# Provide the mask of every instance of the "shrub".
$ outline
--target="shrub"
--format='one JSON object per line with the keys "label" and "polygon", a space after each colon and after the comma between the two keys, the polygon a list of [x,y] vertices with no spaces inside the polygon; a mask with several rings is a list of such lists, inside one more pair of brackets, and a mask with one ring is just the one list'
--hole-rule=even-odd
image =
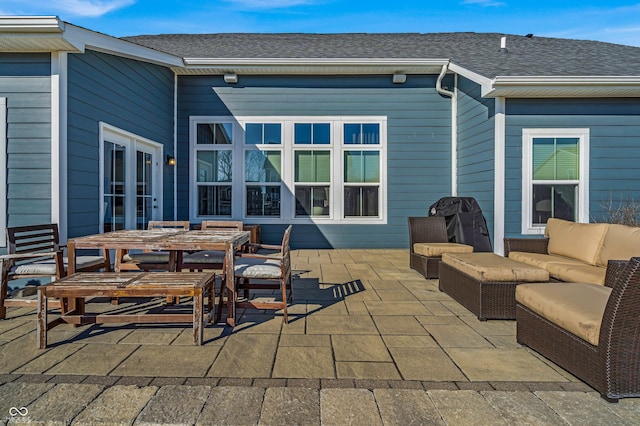
{"label": "shrub", "polygon": [[610,198],[608,202],[601,203],[605,213],[604,221],[608,223],[623,224],[623,225],[639,227],[640,225],[640,203],[631,199],[624,201],[621,200],[616,206],[611,198]]}

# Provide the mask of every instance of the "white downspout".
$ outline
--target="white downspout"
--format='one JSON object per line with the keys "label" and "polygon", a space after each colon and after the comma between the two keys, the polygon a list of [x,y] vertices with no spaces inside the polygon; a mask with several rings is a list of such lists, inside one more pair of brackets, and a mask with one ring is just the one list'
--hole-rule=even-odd
{"label": "white downspout", "polygon": [[436,82],[436,91],[440,94],[451,98],[451,108],[452,112],[451,123],[451,196],[457,196],[457,109],[458,105],[457,98],[457,75],[455,75],[455,84],[454,91],[445,90],[442,86],[442,81],[448,70],[448,64],[443,65],[443,66]]}

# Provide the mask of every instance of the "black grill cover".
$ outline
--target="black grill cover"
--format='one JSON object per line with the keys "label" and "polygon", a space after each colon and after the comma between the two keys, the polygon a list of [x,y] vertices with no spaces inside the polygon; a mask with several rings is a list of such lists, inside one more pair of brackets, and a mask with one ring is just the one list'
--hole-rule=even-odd
{"label": "black grill cover", "polygon": [[493,252],[492,248],[487,225],[481,209],[475,199],[471,197],[444,197],[429,207],[428,215],[433,216],[444,216],[447,224],[447,231],[449,242],[453,242],[467,244],[473,246],[475,252]]}

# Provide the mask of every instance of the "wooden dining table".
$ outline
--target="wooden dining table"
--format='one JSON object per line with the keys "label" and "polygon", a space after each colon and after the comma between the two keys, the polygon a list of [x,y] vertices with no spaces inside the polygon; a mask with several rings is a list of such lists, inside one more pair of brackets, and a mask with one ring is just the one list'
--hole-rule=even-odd
{"label": "wooden dining table", "polygon": [[[83,249],[93,249],[116,250],[116,256],[114,270],[120,273],[119,266],[122,255],[129,250],[153,250],[166,251],[170,252],[168,271],[181,271],[182,253],[186,251],[217,250],[225,251],[225,280],[222,287],[226,287],[231,297],[235,297],[236,293],[234,275],[234,254],[245,244],[250,243],[251,232],[245,231],[212,229],[207,230],[156,229],[154,230],[121,230],[73,238],[67,240],[68,256],[68,275],[76,273],[76,250]],[[227,324],[235,327],[235,303],[228,303],[227,316]]]}

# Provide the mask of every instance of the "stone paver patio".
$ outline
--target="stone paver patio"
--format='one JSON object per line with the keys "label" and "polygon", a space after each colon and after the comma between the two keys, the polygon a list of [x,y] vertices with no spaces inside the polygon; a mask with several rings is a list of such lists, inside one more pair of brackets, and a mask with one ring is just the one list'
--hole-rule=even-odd
{"label": "stone paver patio", "polygon": [[[640,401],[632,398],[608,405],[588,386],[534,352],[515,343],[515,321],[481,321],[438,289],[436,280],[427,280],[408,267],[408,251],[399,249],[377,250],[296,250],[291,254],[294,271],[294,304],[289,308],[290,322],[285,326],[279,313],[249,310],[242,312],[238,327],[233,328],[209,324],[202,347],[193,346],[190,325],[148,325],[58,326],[49,332],[49,349],[36,350],[34,310],[10,308],[8,319],[0,321],[0,410],[0,420],[20,420],[7,414],[11,407],[27,407],[31,417],[45,411],[63,423],[100,423],[101,416],[115,424],[172,422],[180,414],[180,422],[188,424],[269,424],[306,418],[310,424],[344,424],[356,419],[355,424],[405,423],[468,424],[476,413],[476,424],[513,423],[515,414],[522,423],[555,424],[574,423],[588,406],[593,420],[625,424],[640,421]],[[90,311],[161,309],[162,301],[123,300],[116,306],[94,298]],[[287,419],[274,408],[293,404],[299,409]],[[122,403],[121,419],[107,415]]]}

